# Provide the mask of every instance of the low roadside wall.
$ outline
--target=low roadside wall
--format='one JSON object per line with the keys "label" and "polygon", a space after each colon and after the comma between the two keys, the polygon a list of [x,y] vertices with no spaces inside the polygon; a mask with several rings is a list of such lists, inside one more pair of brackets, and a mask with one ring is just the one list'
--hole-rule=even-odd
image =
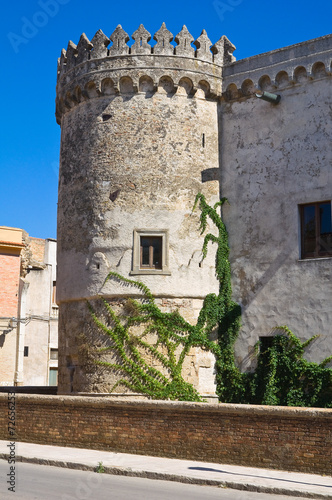
{"label": "low roadside wall", "polygon": [[16,440],[44,444],[106,450],[146,455],[170,457],[229,464],[269,468],[332,475],[332,409],[312,409],[245,405],[146,401],[113,400],[105,397],[59,396],[16,394],[9,399],[7,394],[0,394],[0,439],[14,441],[13,436],[8,433],[8,426],[16,429]]}

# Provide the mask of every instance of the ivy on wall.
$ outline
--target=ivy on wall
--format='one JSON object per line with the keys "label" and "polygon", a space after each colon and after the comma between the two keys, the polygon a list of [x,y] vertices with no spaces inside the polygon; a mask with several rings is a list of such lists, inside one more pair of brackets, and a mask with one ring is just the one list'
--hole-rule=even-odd
{"label": "ivy on wall", "polygon": [[[128,279],[114,272],[109,272],[106,281],[112,279],[137,289],[142,293],[142,300],[127,299],[122,312],[116,313],[105,298],[100,297],[105,311],[104,317],[108,318],[107,322],[102,320],[90,302],[88,305],[94,322],[109,339],[109,345],[97,350],[96,354],[101,357],[108,353],[115,354],[120,361],[115,363],[100,359],[94,360],[97,364],[112,370],[120,375],[118,382],[112,387],[111,392],[122,385],[134,392],[143,393],[154,399],[166,399],[184,401],[202,401],[201,397],[193,385],[184,380],[182,374],[183,363],[191,347],[199,346],[214,353],[217,357],[220,349],[208,338],[207,329],[201,326],[205,323],[201,320],[198,325],[191,325],[177,311],[170,313],[162,312],[156,304],[153,295],[147,286],[140,282]],[[147,339],[152,335],[157,338],[157,342],[152,345]]]}
{"label": "ivy on wall", "polygon": [[[102,356],[110,352],[115,353],[120,361],[115,363],[96,358],[96,363],[121,374],[119,380],[111,390],[122,384],[133,392],[143,393],[154,399],[165,399],[189,401],[203,401],[193,385],[184,380],[182,374],[183,363],[191,347],[197,346],[212,352],[216,359],[217,392],[220,402],[275,405],[332,407],[332,369],[326,367],[332,356],[328,357],[320,364],[309,362],[303,358],[306,347],[314,340],[316,336],[303,343],[285,326],[276,328],[275,334],[271,338],[271,345],[263,351],[257,343],[257,367],[254,373],[241,373],[235,362],[234,345],[241,327],[241,307],[232,300],[231,275],[227,229],[217,210],[227,201],[224,197],[212,207],[206,201],[200,192],[196,197],[193,211],[199,205],[201,235],[205,232],[210,218],[218,234],[209,233],[205,235],[202,250],[203,259],[207,256],[209,242],[216,244],[216,275],[219,282],[219,294],[207,294],[195,326],[188,323],[178,312],[164,313],[159,309],[149,288],[141,282],[128,279],[114,272],[109,273],[106,280],[113,279],[138,289],[142,294],[142,300],[128,299],[122,313],[116,313],[104,297],[100,298],[109,321],[103,321],[90,303],[88,303],[94,322],[109,339],[109,345],[98,350],[96,354]],[[218,328],[218,342],[210,341],[212,332]],[[146,339],[153,334],[158,341],[153,345]]]}
{"label": "ivy on wall", "polygon": [[332,369],[325,367],[332,360],[332,356],[327,357],[321,364],[310,362],[303,358],[306,347],[316,339],[318,334],[303,343],[285,326],[275,329],[278,334],[271,338],[271,347],[259,353],[257,367],[253,374],[246,374],[247,389],[248,393],[247,398],[249,403],[271,405],[317,407],[332,407]]}
{"label": "ivy on wall", "polygon": [[332,407],[332,369],[325,367],[332,359],[332,355],[319,364],[307,361],[303,356],[307,346],[314,341],[317,335],[302,343],[286,326],[276,328],[269,347],[263,351],[259,342],[256,347],[257,367],[253,373],[241,373],[235,363],[234,344],[238,336],[240,326],[241,310],[239,305],[232,301],[231,272],[229,260],[229,250],[227,229],[216,209],[227,201],[225,197],[213,207],[209,206],[202,194],[198,194],[195,201],[195,207],[199,201],[200,215],[202,233],[206,230],[208,216],[218,230],[218,237],[211,234],[206,235],[203,244],[203,257],[207,255],[207,246],[210,241],[217,244],[216,259],[216,275],[219,281],[219,297],[212,299],[214,311],[207,310],[212,322],[218,318],[219,332],[218,338],[220,353],[216,360],[217,378],[217,392],[220,401],[231,403],[316,407]]}

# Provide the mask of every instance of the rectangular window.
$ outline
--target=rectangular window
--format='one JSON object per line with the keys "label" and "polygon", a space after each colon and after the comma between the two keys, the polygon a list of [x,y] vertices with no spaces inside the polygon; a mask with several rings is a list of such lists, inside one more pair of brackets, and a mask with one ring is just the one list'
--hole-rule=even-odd
{"label": "rectangular window", "polygon": [[150,269],[162,269],[162,237],[152,237],[140,236],[140,267]]}
{"label": "rectangular window", "polygon": [[169,251],[168,246],[168,231],[166,230],[134,229],[133,248],[133,266],[130,275],[145,274],[161,274],[170,275],[168,264],[168,255]]}
{"label": "rectangular window", "polygon": [[271,336],[265,337],[261,336],[260,338],[259,336],[260,346],[260,353],[263,354],[270,348],[272,347],[273,339],[273,337]]}
{"label": "rectangular window", "polygon": [[24,346],[24,357],[28,357],[29,355],[29,346]]}
{"label": "rectangular window", "polygon": [[312,258],[316,258],[332,256],[332,228],[331,205],[331,201],[324,201],[326,202],[321,202],[303,205],[300,206],[301,228],[301,259]]}
{"label": "rectangular window", "polygon": [[50,359],[53,360],[58,360],[58,349],[54,348],[51,348],[50,351]]}
{"label": "rectangular window", "polygon": [[58,382],[58,369],[56,368],[50,368],[49,371],[49,386],[57,386]]}

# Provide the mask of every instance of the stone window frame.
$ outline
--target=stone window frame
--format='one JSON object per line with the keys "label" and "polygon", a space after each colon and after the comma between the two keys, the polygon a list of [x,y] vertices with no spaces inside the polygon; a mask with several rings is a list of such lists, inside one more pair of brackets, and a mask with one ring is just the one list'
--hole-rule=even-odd
{"label": "stone window frame", "polygon": [[[325,200],[321,201],[301,204],[299,206],[299,212],[300,234],[300,259],[303,260],[328,258],[332,258],[332,251],[328,250],[324,251],[319,251],[319,229],[320,221],[319,206],[322,204],[330,204],[331,212],[331,218],[332,216],[332,204],[331,200]],[[305,252],[304,245],[304,209],[307,207],[314,207],[315,209],[316,224],[315,229],[316,246],[314,252]]]}
{"label": "stone window frame", "polygon": [[[169,231],[166,229],[134,229],[133,236],[133,249],[132,270],[129,275],[171,275],[169,268]],[[141,237],[160,237],[162,241],[162,262],[161,269],[141,268],[140,264],[141,258],[140,259],[141,251],[140,249],[141,245]]]}

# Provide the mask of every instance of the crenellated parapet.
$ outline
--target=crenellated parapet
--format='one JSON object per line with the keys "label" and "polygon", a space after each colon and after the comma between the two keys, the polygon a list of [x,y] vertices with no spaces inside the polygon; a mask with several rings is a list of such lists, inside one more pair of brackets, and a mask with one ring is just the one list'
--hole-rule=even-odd
{"label": "crenellated parapet", "polygon": [[[161,92],[170,95],[174,94],[213,99],[222,95],[222,68],[235,61],[233,54],[235,47],[224,35],[213,45],[204,29],[195,41],[185,25],[175,37],[163,24],[153,37],[156,43],[153,47],[149,43],[153,36],[141,25],[132,35],[133,44],[129,47],[130,37],[119,24],[108,38],[100,29],[90,41],[83,33],[77,45],[70,41],[66,50],[62,50],[58,63],[58,74],[56,112],[57,120],[60,124],[62,114],[84,100],[107,95],[126,95],[138,92],[149,93]],[[172,45],[173,39],[176,45]]]}
{"label": "crenellated parapet", "polygon": [[257,90],[276,92],[297,85],[332,76],[332,35],[323,37],[248,58],[236,62],[227,66],[223,70],[223,97],[226,101],[230,101],[254,96]]}

